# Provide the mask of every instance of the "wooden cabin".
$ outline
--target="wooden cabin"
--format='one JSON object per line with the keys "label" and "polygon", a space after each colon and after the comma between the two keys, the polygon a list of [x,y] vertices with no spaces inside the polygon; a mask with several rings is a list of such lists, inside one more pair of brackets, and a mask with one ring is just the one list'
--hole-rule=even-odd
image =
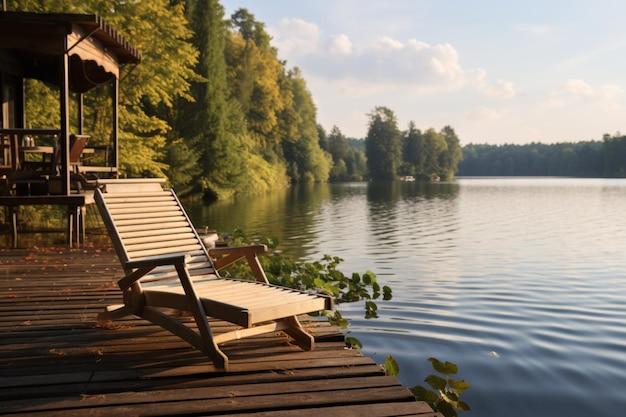
{"label": "wooden cabin", "polygon": [[[97,15],[18,12],[1,11],[0,16],[0,94],[2,109],[0,116],[0,206],[11,207],[15,224],[15,207],[22,205],[58,204],[67,206],[71,217],[77,209],[84,206],[84,179],[99,177],[117,177],[119,163],[118,142],[118,89],[123,66],[140,63],[141,53]],[[42,107],[42,97],[47,99]]]}

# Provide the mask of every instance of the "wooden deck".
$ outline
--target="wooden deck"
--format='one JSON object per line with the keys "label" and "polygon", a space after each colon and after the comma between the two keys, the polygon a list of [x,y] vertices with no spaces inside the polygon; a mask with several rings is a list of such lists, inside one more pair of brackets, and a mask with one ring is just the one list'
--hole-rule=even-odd
{"label": "wooden deck", "polygon": [[286,336],[278,334],[227,343],[224,350],[231,359],[231,372],[217,372],[209,360],[177,338],[155,326],[138,319],[116,322],[113,328],[95,327],[96,314],[106,305],[121,302],[115,283],[122,273],[112,249],[88,246],[80,249],[10,250],[0,248],[0,414],[26,416],[248,416],[442,416],[431,411],[427,404],[415,402],[411,394],[396,378],[385,376],[379,366],[356,350],[344,349],[343,334],[326,323],[311,319],[305,324],[316,336],[316,350],[305,352],[290,344]]}

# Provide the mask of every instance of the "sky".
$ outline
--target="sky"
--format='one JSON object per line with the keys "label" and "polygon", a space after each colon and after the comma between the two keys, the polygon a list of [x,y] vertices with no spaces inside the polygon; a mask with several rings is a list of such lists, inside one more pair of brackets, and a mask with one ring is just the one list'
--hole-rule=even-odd
{"label": "sky", "polygon": [[264,23],[281,60],[285,60],[287,68],[299,68],[316,105],[318,122],[329,132],[335,125],[347,137],[364,138],[367,134],[369,115],[378,106],[384,106],[395,112],[400,130],[405,130],[411,121],[421,130],[451,126],[463,144],[523,144],[533,142],[550,143],[601,140],[604,134],[626,133],[626,1],[620,0],[338,0],[221,0],[227,18],[239,8],[245,8],[260,22]]}

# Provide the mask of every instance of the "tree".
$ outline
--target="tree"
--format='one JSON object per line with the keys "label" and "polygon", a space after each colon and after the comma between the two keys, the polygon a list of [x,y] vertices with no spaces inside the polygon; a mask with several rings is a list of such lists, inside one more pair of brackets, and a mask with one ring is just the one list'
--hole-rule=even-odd
{"label": "tree", "polygon": [[416,128],[415,123],[410,120],[408,128],[402,139],[403,160],[405,166],[403,174],[420,177],[423,173],[424,169],[426,153],[424,147],[424,139],[420,130]]}
{"label": "tree", "polygon": [[333,126],[327,139],[328,141],[328,150],[332,157],[333,165],[330,174],[330,181],[347,181],[349,178],[348,168],[346,162],[350,154],[350,148],[346,137],[341,132],[337,126]]}
{"label": "tree", "polygon": [[617,177],[621,178],[626,177],[626,136],[611,136],[606,133],[603,137],[604,171],[606,177]]}
{"label": "tree", "polygon": [[[175,101],[180,97],[189,97],[190,80],[195,76],[192,68],[196,61],[197,53],[188,41],[191,34],[188,28],[182,5],[171,6],[167,0],[159,0],[152,2],[129,2],[122,0],[110,2],[92,0],[96,11],[105,17],[113,26],[118,28],[134,45],[142,51],[142,62],[134,68],[126,68],[121,77],[119,125],[120,129],[120,160],[121,170],[129,177],[155,176],[162,177],[166,175],[165,150],[166,136],[170,129],[170,125],[163,115],[152,111],[160,107],[171,109]],[[163,66],[163,60],[176,63],[170,66]]]}
{"label": "tree", "polygon": [[328,136],[325,129],[319,123],[317,126],[319,142],[321,148],[325,151],[330,152],[330,146]]}
{"label": "tree", "polygon": [[248,130],[256,143],[264,150],[267,144],[270,148],[281,141],[277,127],[280,113],[290,98],[285,96],[281,90],[281,79],[285,72],[282,64],[277,58],[277,51],[269,45],[270,37],[265,31],[263,24],[255,20],[253,15],[245,9],[239,9],[233,14],[230,24],[233,31],[227,39],[227,46],[225,53],[228,66],[228,80],[234,98],[238,101],[245,116]]}
{"label": "tree", "polygon": [[231,25],[238,30],[245,41],[253,41],[255,46],[264,51],[272,51],[272,53],[276,54],[276,50],[270,46],[271,37],[266,33],[264,23],[256,21],[253,14],[251,14],[246,8],[240,8],[231,17]]}
{"label": "tree", "polygon": [[326,138],[327,148],[332,157],[333,162],[333,166],[330,173],[329,181],[361,181],[366,174],[367,169],[365,155],[362,149],[351,145],[350,142],[337,126],[333,126],[330,134]]}
{"label": "tree", "polygon": [[224,18],[224,10],[217,0],[200,1],[196,0],[188,0],[186,13],[194,34],[192,41],[200,53],[198,63],[195,69],[204,79],[193,84],[192,91],[194,103],[181,102],[175,125],[177,131],[198,153],[202,170],[197,187],[206,199],[215,199],[231,194],[244,183],[245,166],[248,159],[250,148],[239,108],[230,98],[230,92],[227,81],[227,72],[224,51],[227,33]]}
{"label": "tree", "polygon": [[437,132],[432,127],[424,132],[424,146],[425,154],[423,171],[420,173],[428,179],[435,179],[439,177],[442,171],[440,156],[446,151],[447,147],[446,141],[443,135]]}
{"label": "tree", "polygon": [[440,177],[446,180],[451,180],[456,172],[458,171],[458,164],[463,158],[462,150],[461,148],[459,139],[452,127],[446,125],[441,132],[446,143],[446,147],[442,152],[439,159],[440,167],[440,171],[439,173]]}
{"label": "tree", "polygon": [[284,154],[289,163],[288,174],[294,181],[307,183],[327,181],[332,164],[332,157],[319,146],[319,141],[316,118],[316,110],[312,97],[298,68],[294,69],[287,72],[287,84],[293,96],[292,106],[292,112],[298,116],[297,121],[293,127],[295,136],[287,137],[283,141]]}
{"label": "tree", "polygon": [[368,133],[366,139],[366,153],[368,164],[368,168],[371,178],[377,180],[392,180],[396,178],[397,171],[402,162],[401,143],[401,135],[397,125],[397,120],[393,111],[386,107],[382,106],[378,106],[368,115],[369,119],[369,124]]}
{"label": "tree", "polygon": [[328,137],[329,145],[329,151],[333,158],[333,161],[336,162],[347,159],[349,152],[349,147],[347,138],[342,134],[340,130],[337,126],[333,126],[330,133]]}
{"label": "tree", "polygon": [[348,173],[350,177],[349,179],[355,181],[362,181],[368,174],[367,166],[367,162],[364,151],[362,149],[355,147],[351,147],[350,156],[347,161]]}

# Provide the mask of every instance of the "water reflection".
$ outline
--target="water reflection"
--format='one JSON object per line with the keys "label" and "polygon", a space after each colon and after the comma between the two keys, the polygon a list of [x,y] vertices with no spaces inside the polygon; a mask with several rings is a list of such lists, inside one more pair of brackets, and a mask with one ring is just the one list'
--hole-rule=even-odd
{"label": "water reflection", "polygon": [[281,189],[259,196],[238,198],[206,205],[199,201],[184,203],[194,224],[198,227],[208,227],[223,232],[231,232],[237,229],[244,231],[250,238],[271,237],[277,239],[282,247],[287,249],[292,256],[299,257],[306,257],[309,253],[312,242],[318,238],[316,228],[317,216],[323,206],[331,197],[331,191],[327,185],[309,185]]}
{"label": "water reflection", "polygon": [[[390,261],[399,256],[407,256],[406,250],[432,245],[432,240],[444,240],[451,246],[450,235],[456,228],[456,199],[459,194],[459,185],[454,183],[392,182],[355,183],[303,185],[277,190],[262,196],[247,197],[205,205],[200,202],[185,202],[192,221],[199,227],[205,226],[224,232],[240,229],[251,237],[276,237],[284,251],[297,258],[316,258],[324,254],[344,255],[354,248],[366,248],[365,252],[357,254],[355,262],[381,251],[388,252]],[[410,230],[422,226],[432,230],[419,237]],[[406,241],[414,242],[415,246],[405,245]],[[441,235],[441,228],[449,233]],[[444,200],[443,205],[434,201]]]}
{"label": "water reflection", "polygon": [[345,316],[352,320],[351,331],[364,342],[367,354],[382,362],[386,354],[393,354],[402,366],[401,380],[412,387],[431,371],[425,358],[434,356],[460,363],[464,377],[472,383],[467,399],[480,417],[560,415],[577,416],[619,414],[626,406],[621,387],[625,386],[626,308],[626,265],[623,261],[626,233],[623,210],[626,205],[626,180],[608,180],[491,178],[487,179],[462,179],[453,183],[377,183],[331,184],[277,190],[266,196],[243,199],[208,206],[188,205],[194,223],[226,231],[241,228],[250,235],[279,237],[284,252],[303,259],[318,259],[323,253],[344,257],[342,269],[348,272],[370,269],[395,292],[392,301],[379,303],[380,320],[363,320],[361,306],[341,305]]}

